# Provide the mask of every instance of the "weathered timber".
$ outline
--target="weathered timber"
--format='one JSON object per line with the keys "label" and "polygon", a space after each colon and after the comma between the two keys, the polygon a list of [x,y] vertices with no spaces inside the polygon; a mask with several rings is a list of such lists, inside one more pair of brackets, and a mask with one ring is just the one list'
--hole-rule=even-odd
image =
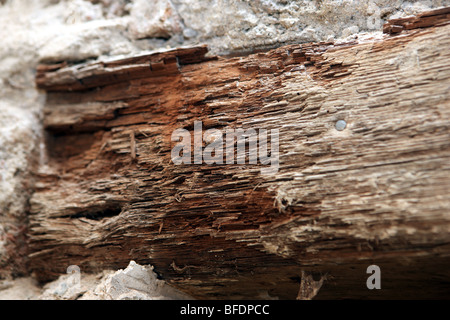
{"label": "weathered timber", "polygon": [[404,30],[408,30],[420,28],[424,28],[448,24],[450,23],[450,7],[424,12],[417,16],[413,17],[393,19],[388,21],[383,27],[383,32],[393,34],[398,33]]}
{"label": "weathered timber", "polygon": [[[399,298],[448,297],[450,249],[450,26],[442,22],[441,13],[437,22],[405,28],[401,33],[353,43],[316,43],[293,45],[240,57],[207,57],[205,47],[179,49],[111,62],[41,66],[37,74],[37,85],[48,92],[44,121],[48,135],[47,142],[48,158],[36,175],[36,190],[30,202],[30,267],[43,282],[65,272],[68,265],[76,264],[85,272],[122,268],[132,259],[141,264],[151,264],[166,281],[198,298],[296,298],[306,288],[299,289],[301,275],[307,275],[310,282],[322,275],[323,284],[316,298]],[[203,129],[252,128],[279,129],[279,171],[273,175],[261,175],[261,164],[191,164],[175,165],[171,160],[171,134],[175,129],[184,128],[192,132],[194,121],[203,121]],[[366,269],[371,263],[380,266],[382,273],[382,290],[368,290]],[[340,132],[334,127],[337,120],[346,120],[346,128]]]}

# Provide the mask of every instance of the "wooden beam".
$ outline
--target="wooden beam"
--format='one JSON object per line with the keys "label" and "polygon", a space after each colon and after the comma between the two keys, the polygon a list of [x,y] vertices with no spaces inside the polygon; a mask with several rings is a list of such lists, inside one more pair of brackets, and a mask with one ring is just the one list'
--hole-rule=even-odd
{"label": "wooden beam", "polygon": [[[198,298],[242,298],[275,297],[295,299],[299,293],[300,275],[322,276],[323,284],[316,298],[389,298],[440,297],[449,290],[450,191],[450,27],[439,18],[437,23],[415,24],[394,35],[352,43],[315,43],[291,45],[242,57],[209,57],[205,47],[186,48],[109,62],[97,62],[78,65],[40,66],[37,75],[37,86],[48,91],[44,122],[48,133],[48,165],[37,173],[36,191],[31,200],[30,225],[31,268],[42,281],[53,279],[74,263],[86,272],[125,267],[130,259],[142,264],[150,263],[167,282]],[[184,128],[194,135],[194,121],[202,121],[203,129],[279,129],[279,169],[273,175],[261,174],[262,163],[220,164],[174,164],[170,155],[174,144],[170,136],[176,129]],[[382,271],[382,290],[368,290],[366,268],[372,264],[378,264]],[[340,119],[345,126],[335,126]]]}

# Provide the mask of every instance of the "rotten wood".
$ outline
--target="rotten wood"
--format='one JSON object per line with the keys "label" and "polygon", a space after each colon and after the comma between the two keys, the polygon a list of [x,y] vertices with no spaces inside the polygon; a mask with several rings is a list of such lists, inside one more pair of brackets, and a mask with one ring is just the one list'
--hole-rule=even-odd
{"label": "rotten wood", "polygon": [[[180,49],[109,62],[95,62],[78,65],[41,66],[37,71],[37,86],[47,91],[44,123],[47,130],[48,159],[36,176],[36,190],[30,202],[30,266],[41,281],[48,281],[64,273],[68,265],[77,265],[85,272],[95,272],[107,268],[124,268],[130,260],[155,266],[155,270],[169,283],[198,298],[305,298],[385,298],[444,297],[449,290],[450,194],[450,26],[438,18],[434,25],[426,15],[426,24],[414,22],[403,28],[401,36],[387,35],[383,38],[343,44],[323,43],[298,44],[240,57],[207,57],[205,46]],[[171,133],[180,127],[192,131],[196,120],[203,122],[203,129],[251,128],[280,129],[279,172],[272,176],[260,175],[261,165],[194,165],[175,165],[171,160]],[[371,264],[378,264],[382,271],[382,290],[368,290],[366,268]],[[312,282],[313,275],[326,275],[319,292],[307,293],[300,283]],[[336,130],[335,122],[344,119],[348,125],[341,131]]]}
{"label": "rotten wood", "polygon": [[425,28],[442,25],[450,23],[450,6],[445,8],[424,12],[416,16],[405,18],[392,19],[387,22],[383,27],[383,32],[386,33],[393,34],[402,32],[404,30],[408,30],[421,28]]}

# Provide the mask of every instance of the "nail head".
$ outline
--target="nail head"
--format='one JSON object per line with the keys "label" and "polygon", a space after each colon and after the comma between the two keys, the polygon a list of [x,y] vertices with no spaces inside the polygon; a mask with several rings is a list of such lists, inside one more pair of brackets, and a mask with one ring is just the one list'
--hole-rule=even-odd
{"label": "nail head", "polygon": [[345,129],[347,124],[346,121],[342,120],[338,120],[335,125],[336,130],[341,131]]}

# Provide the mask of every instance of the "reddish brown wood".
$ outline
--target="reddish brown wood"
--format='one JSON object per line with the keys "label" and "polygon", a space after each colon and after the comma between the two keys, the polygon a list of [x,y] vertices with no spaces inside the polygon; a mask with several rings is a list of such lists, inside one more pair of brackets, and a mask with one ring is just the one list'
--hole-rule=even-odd
{"label": "reddish brown wood", "polygon": [[[77,65],[43,66],[38,69],[37,85],[48,92],[44,121],[48,134],[48,163],[37,174],[36,192],[31,200],[30,224],[31,268],[42,281],[53,279],[74,263],[86,272],[125,267],[131,259],[142,264],[150,263],[165,280],[198,298],[242,298],[275,297],[295,299],[299,292],[300,274],[327,275],[317,298],[441,297],[449,290],[450,174],[450,116],[449,91],[450,26],[440,23],[443,10],[436,16],[440,25],[416,23],[403,29],[402,35],[359,43],[322,43],[293,45],[240,57],[208,57],[205,47],[188,48],[108,62],[96,62]],[[203,121],[203,128],[263,128],[280,130],[280,170],[271,177],[260,175],[260,165],[174,165],[170,158],[172,132],[178,128],[192,129],[195,120]],[[379,264],[383,273],[383,291],[368,291],[365,285],[367,265]],[[339,119],[347,121],[346,130],[337,131],[334,126]]]}

